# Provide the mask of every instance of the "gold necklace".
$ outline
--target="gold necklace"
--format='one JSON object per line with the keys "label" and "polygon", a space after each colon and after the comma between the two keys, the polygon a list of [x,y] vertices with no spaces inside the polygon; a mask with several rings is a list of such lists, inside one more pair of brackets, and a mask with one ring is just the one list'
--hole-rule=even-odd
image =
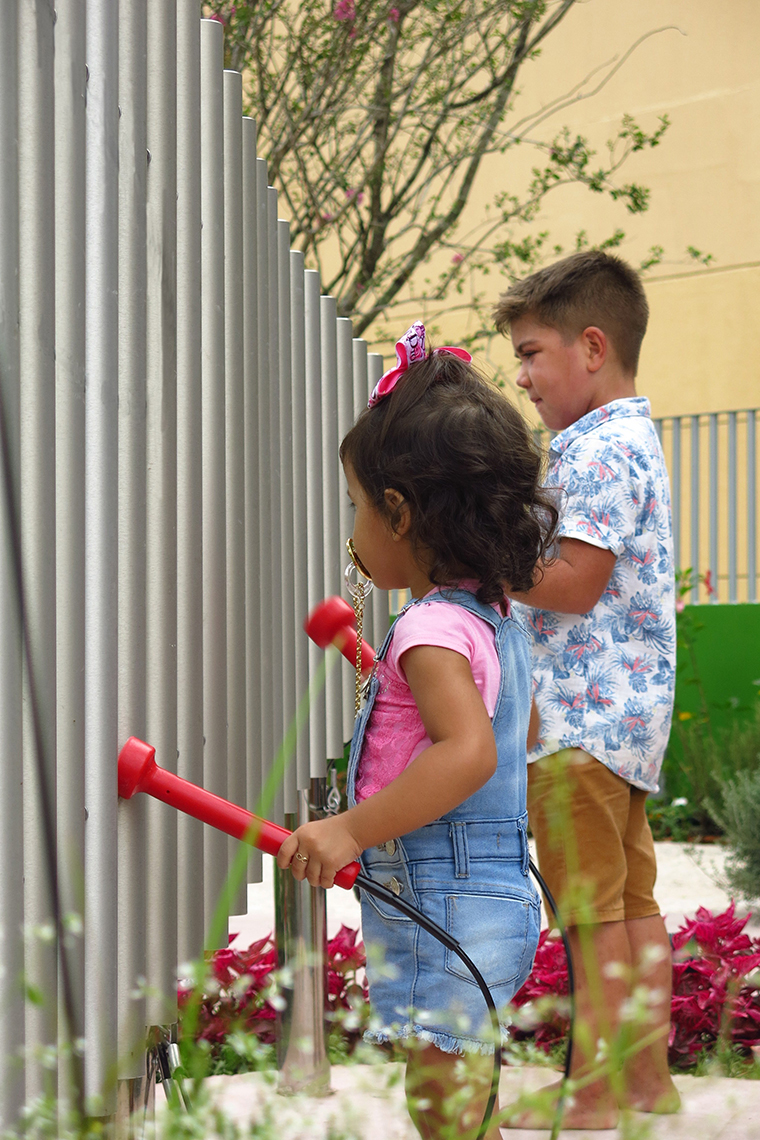
{"label": "gold necklace", "polygon": [[[354,547],[353,540],[349,538],[345,544],[351,561],[346,568],[344,576],[348,592],[351,597],[356,619],[357,633],[355,666],[356,670],[355,689],[355,716],[359,713],[361,702],[362,672],[362,644],[364,605],[366,599],[373,587],[371,576],[362,563]],[[356,581],[352,580],[352,572],[356,570]]]}

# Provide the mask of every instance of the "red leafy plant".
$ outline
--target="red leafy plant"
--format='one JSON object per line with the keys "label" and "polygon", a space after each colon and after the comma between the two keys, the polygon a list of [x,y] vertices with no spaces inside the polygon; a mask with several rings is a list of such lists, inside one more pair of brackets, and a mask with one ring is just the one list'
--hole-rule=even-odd
{"label": "red leafy plant", "polygon": [[[721,1040],[748,1054],[760,1044],[760,938],[751,938],[743,931],[748,919],[736,918],[733,902],[725,912],[716,916],[703,907],[673,935],[673,990],[669,1054],[671,1066],[690,1069],[704,1051],[711,1052]],[[229,948],[217,951],[210,957],[210,981],[200,1003],[196,1036],[218,1046],[235,1029],[255,1034],[264,1045],[275,1042],[275,1011],[270,977],[277,968],[276,953],[270,936],[243,950]],[[513,1000],[514,1011],[513,1040],[530,1041],[547,1052],[562,1042],[569,1029],[567,964],[562,941],[542,932],[530,977]],[[363,943],[356,940],[359,932],[344,926],[328,944],[327,983],[328,1014],[351,1049],[358,1042],[367,1019],[367,986],[363,971],[366,961]],[[186,1004],[190,991],[179,989],[180,1007]]]}
{"label": "red leafy plant", "polygon": [[[195,1024],[195,1038],[219,1047],[233,1031],[254,1034],[263,1045],[276,1042],[276,1009],[278,998],[274,984],[278,962],[273,938],[269,935],[242,949],[229,946],[209,954],[207,980],[198,1005]],[[351,1027],[343,1030],[352,1045],[360,1037],[363,1018],[354,1018],[356,1025],[346,1015],[366,1006],[368,998],[366,978],[362,975],[366,960],[363,942],[357,942],[357,931],[343,926],[327,946],[327,1003],[329,1017],[340,1026],[343,1020]],[[180,982],[178,997],[181,1016],[193,993],[192,986]]]}
{"label": "red leafy plant", "polygon": [[[673,959],[673,989],[669,1043],[669,1061],[671,1066],[685,1069],[693,1067],[702,1051],[712,1051],[720,1040],[748,1055],[753,1047],[760,1045],[760,980],[752,977],[760,968],[760,938],[751,939],[743,930],[749,918],[737,919],[733,902],[724,913],[717,915],[700,907],[694,919],[687,920],[672,937]],[[567,1002],[555,999],[567,995],[567,963],[562,942],[542,931],[531,975],[513,1000],[513,1005],[523,1014],[515,1016],[514,1040],[530,1040],[547,1052],[562,1041],[568,1030]]]}
{"label": "red leafy plant", "polygon": [[720,1039],[748,1054],[753,1046],[760,1045],[760,981],[751,977],[760,969],[760,938],[751,938],[743,931],[748,919],[736,919],[733,901],[725,913],[715,916],[706,908],[699,908],[694,919],[687,921],[672,937],[674,955],[671,1027],[669,1039],[669,1059],[672,1066],[689,1068],[704,1049],[713,1049]]}
{"label": "red leafy plant", "polygon": [[540,935],[532,971],[525,983],[512,1000],[512,1004],[516,1009],[511,1035],[515,1041],[531,1040],[539,1047],[547,1052],[563,1041],[569,1031],[569,1010],[567,961],[563,944],[560,938],[550,938],[548,930],[543,930]]}

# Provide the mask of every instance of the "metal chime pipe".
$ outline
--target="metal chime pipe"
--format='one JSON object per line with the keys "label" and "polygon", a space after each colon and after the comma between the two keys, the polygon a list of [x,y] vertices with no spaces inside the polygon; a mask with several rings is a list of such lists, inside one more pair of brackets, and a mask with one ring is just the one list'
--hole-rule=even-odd
{"label": "metal chime pipe", "polygon": [[[11,454],[6,457],[11,472],[16,515],[19,511],[20,436],[18,121],[19,110],[17,44],[18,0],[0,0],[0,18],[4,32],[0,39],[0,152],[3,156],[3,176],[0,180],[0,382]],[[0,765],[0,957],[8,977],[19,977],[23,970],[22,932],[24,920],[23,785],[20,765],[4,763]],[[0,502],[0,722],[3,726],[4,744],[9,756],[22,756],[22,670],[21,625],[15,593],[10,523],[3,498]],[[19,988],[9,988],[0,1011],[0,1057],[16,1057],[24,1042],[24,1001]],[[0,1087],[0,1124],[9,1128],[16,1120],[24,1101],[24,1073],[6,1064]]]}
{"label": "metal chime pipe", "polygon": [[[225,389],[226,555],[227,589],[226,624],[227,662],[227,797],[238,803],[246,803],[246,768],[240,759],[245,755],[246,733],[245,559],[244,424],[243,257],[242,76],[237,72],[226,70],[223,75],[224,117],[224,202],[225,356]],[[242,882],[228,904],[234,914],[246,911],[246,885]],[[228,844],[228,868],[233,865],[236,848],[231,840]]]}
{"label": "metal chime pipe", "polygon": [[[202,385],[203,558],[203,673],[204,785],[220,797],[226,794],[227,780],[226,517],[225,468],[225,396],[223,110],[223,28],[217,21],[201,21],[201,129]],[[221,834],[204,835],[204,929],[209,928],[227,873],[227,842]]]}
{"label": "metal chime pipe", "polygon": [[[181,0],[177,7],[177,695],[178,774],[194,782],[203,782],[203,700],[204,694],[202,466],[198,459],[202,451],[201,332],[201,142],[200,119],[200,24],[195,0]],[[182,815],[177,822],[178,881],[177,956],[179,964],[198,958],[203,948],[204,922],[203,892],[204,832],[200,823]]]}

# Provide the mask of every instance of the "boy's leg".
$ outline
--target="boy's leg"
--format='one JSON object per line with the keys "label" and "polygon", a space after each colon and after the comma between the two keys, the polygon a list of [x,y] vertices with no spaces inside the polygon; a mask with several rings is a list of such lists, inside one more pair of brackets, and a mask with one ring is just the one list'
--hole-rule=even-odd
{"label": "boy's leg", "polygon": [[[590,756],[578,750],[567,750],[529,767],[529,815],[539,851],[539,864],[567,925],[576,974],[576,1029],[573,1041],[572,1078],[581,1082],[564,1114],[564,1127],[602,1128],[615,1126],[618,1101],[624,1099],[623,1077],[615,1070],[584,1086],[583,1081],[600,1062],[596,1058],[599,1040],[612,1049],[620,1027],[620,1011],[630,992],[631,967],[647,967],[642,982],[669,994],[670,951],[662,957],[663,920],[657,915],[625,921],[626,908],[652,909],[651,887],[654,881],[653,849],[644,811],[645,797]],[[631,1080],[631,1104],[652,1110],[657,1102],[677,1107],[677,1095],[667,1069],[667,1027],[669,1023],[669,997],[660,994],[654,1011],[665,1031],[664,1055],[661,1041],[627,1064],[625,1076]],[[551,1121],[534,1113],[522,1113],[508,1122],[511,1127],[547,1127]],[[652,940],[661,949],[657,970],[644,948]],[[654,1032],[651,1020],[633,1035],[641,1037]],[[634,866],[633,885],[629,882],[629,856]],[[631,811],[628,796],[637,801]]]}
{"label": "boy's leg", "polygon": [[[681,1101],[668,1067],[668,1032],[670,1024],[671,966],[670,944],[661,915],[573,928],[568,931],[576,978],[576,1019],[578,1027],[574,1040],[570,1077],[582,1085],[573,1093],[573,1104],[564,1111],[563,1128],[612,1128],[616,1124],[618,1100],[640,1111],[667,1113],[677,1111]],[[585,1085],[585,1080],[599,1065],[596,1055],[600,1040],[613,1045],[621,1029],[620,1010],[631,994],[626,972],[636,986],[645,986],[649,992],[648,1018],[633,1029],[621,1080],[615,1072]],[[620,963],[625,970],[604,970],[608,963]],[[637,1042],[645,1039],[650,1043],[638,1051]]]}
{"label": "boy's leg", "polygon": [[[408,1049],[405,1087],[410,1115],[423,1140],[476,1140],[490,1094],[493,1069],[493,1056],[472,1053],[463,1057],[456,1054],[445,1053],[432,1044],[425,1046],[421,1044]],[[486,1135],[486,1140],[500,1140],[499,1128],[493,1122]],[[495,1123],[499,1111],[498,1096],[492,1114]]]}
{"label": "boy's leg", "polygon": [[[648,990],[647,1018],[632,1030],[632,1051],[624,1066],[624,1095],[627,1104],[642,1111],[674,1112],[679,1107],[680,1098],[670,1075],[668,1060],[668,1038],[671,1018],[672,952],[664,922],[659,913],[653,913],[653,892],[656,869],[653,838],[646,814],[646,792],[632,788],[628,826],[624,838],[628,871],[624,896],[627,936],[630,949],[633,984]],[[635,1045],[645,1039],[652,1042],[638,1051]]]}
{"label": "boy's leg", "polygon": [[[614,1074],[606,1073],[590,1081],[590,1076],[601,1067],[600,1044],[613,1042],[619,1028],[619,1011],[628,994],[628,987],[620,972],[608,973],[604,968],[604,963],[617,962],[628,964],[630,951],[624,921],[568,927],[568,935],[574,968],[576,1010],[570,1076],[578,1085],[564,1106],[562,1128],[599,1130],[615,1128],[619,1118],[618,1095]],[[502,1127],[521,1129],[539,1129],[552,1127],[556,1103],[562,1088],[561,1080],[541,1090],[541,1107],[517,1112],[502,1122]]]}
{"label": "boy's leg", "polygon": [[626,1103],[632,1108],[642,1111],[668,1113],[677,1111],[680,1105],[680,1097],[671,1077],[668,1062],[668,1038],[671,1014],[672,970],[670,941],[662,917],[657,915],[644,918],[626,920],[625,924],[634,973],[638,983],[649,988],[651,1021],[640,1028],[639,1039],[658,1033],[657,1039],[627,1060],[624,1070]]}

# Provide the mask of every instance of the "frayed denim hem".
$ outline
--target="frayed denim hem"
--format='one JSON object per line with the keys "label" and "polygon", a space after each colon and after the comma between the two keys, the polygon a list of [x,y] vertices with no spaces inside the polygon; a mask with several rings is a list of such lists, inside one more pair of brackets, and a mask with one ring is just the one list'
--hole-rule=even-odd
{"label": "frayed denim hem", "polygon": [[[408,1022],[404,1025],[392,1028],[368,1029],[364,1031],[364,1041],[371,1044],[402,1043],[407,1040],[414,1039],[435,1045],[442,1053],[463,1055],[470,1054],[492,1055],[494,1051],[494,1043],[475,1038],[458,1036],[424,1027],[416,1023]],[[506,1027],[501,1026],[502,1045],[507,1044],[508,1034]]]}

